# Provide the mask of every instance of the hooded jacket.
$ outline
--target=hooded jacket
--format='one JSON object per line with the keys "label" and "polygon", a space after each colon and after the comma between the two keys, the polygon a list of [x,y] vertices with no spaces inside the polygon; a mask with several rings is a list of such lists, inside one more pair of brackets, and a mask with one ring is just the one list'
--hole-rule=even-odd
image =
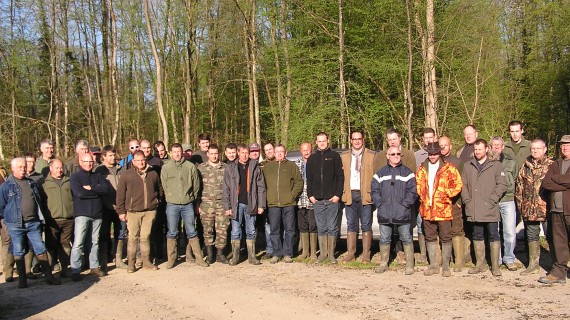
{"label": "hooded jacket", "polygon": [[498,161],[487,159],[481,170],[478,169],[476,158],[472,158],[469,162],[465,163],[462,175],[463,188],[461,194],[463,204],[468,222],[497,222],[500,220],[499,201],[507,190],[507,181],[501,163]]}
{"label": "hooded jacket", "polygon": [[432,200],[430,205],[429,182],[429,160],[424,161],[416,173],[417,192],[420,200],[420,212],[422,219],[430,221],[448,221],[453,219],[452,212],[452,206],[453,198],[460,193],[463,185],[460,174],[456,168],[451,164],[439,159],[439,166],[435,175]]}
{"label": "hooded jacket", "polygon": [[[247,194],[248,198],[247,211],[250,215],[254,215],[258,214],[258,208],[266,209],[266,187],[262,171],[259,167],[257,160],[249,160],[248,165],[248,192]],[[238,204],[239,186],[240,178],[238,168],[237,166],[239,161],[237,160],[228,164],[224,172],[224,182],[222,192],[222,202],[224,210],[231,210],[231,218],[235,220],[237,216]]]}

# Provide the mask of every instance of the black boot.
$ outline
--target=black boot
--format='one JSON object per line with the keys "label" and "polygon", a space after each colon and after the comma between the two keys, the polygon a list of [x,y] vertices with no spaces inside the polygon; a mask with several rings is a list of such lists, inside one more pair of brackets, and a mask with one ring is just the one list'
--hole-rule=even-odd
{"label": "black boot", "polygon": [[42,253],[44,254],[37,255],[37,258],[44,274],[46,282],[50,285],[60,285],[61,281],[53,276],[50,265],[49,264],[48,257],[46,253]]}
{"label": "black boot", "polygon": [[206,251],[207,255],[206,262],[209,264],[211,264],[215,262],[214,246],[212,245],[208,245],[204,247],[206,247]]}
{"label": "black boot", "polygon": [[229,264],[229,262],[223,253],[223,249],[219,248],[216,248],[217,253],[216,256],[216,262],[218,262],[224,264]]}
{"label": "black boot", "polygon": [[19,276],[18,277],[18,288],[26,288],[27,286],[27,279],[25,269],[25,262],[22,257],[14,257],[14,258]]}

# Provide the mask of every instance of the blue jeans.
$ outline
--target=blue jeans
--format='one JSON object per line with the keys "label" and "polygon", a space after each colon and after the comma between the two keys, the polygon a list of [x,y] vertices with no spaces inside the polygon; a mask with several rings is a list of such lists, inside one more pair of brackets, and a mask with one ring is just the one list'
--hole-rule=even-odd
{"label": "blue jeans", "polygon": [[169,239],[176,239],[178,232],[180,223],[180,219],[182,218],[187,237],[189,240],[197,236],[197,233],[195,227],[195,216],[194,212],[193,203],[185,204],[179,204],[167,203],[166,210],[167,225],[168,229],[166,236]]}
{"label": "blue jeans", "polygon": [[42,225],[41,221],[37,220],[36,221],[24,222],[23,226],[6,225],[11,239],[13,257],[23,257],[27,250],[28,240],[32,247],[35,254],[38,255],[42,254],[46,252],[46,248],[42,238]]}
{"label": "blue jeans", "polygon": [[247,211],[247,205],[239,202],[236,219],[231,219],[231,227],[232,225],[231,234],[231,240],[241,240],[241,226],[243,222],[245,224],[246,238],[248,240],[255,240],[256,236],[256,229],[255,227],[256,215],[250,215]]}
{"label": "blue jeans", "polygon": [[420,213],[418,211],[416,223],[417,229],[417,233],[423,235],[423,228],[422,226],[423,220]]}
{"label": "blue jeans", "polygon": [[327,200],[320,200],[315,202],[313,206],[317,228],[318,236],[332,236],[336,237],[338,235],[339,219],[338,211],[339,209],[339,202],[335,203],[331,201]]}
{"label": "blue jeans", "polygon": [[74,238],[71,252],[70,261],[71,269],[73,273],[80,273],[81,271],[83,261],[82,256],[84,249],[84,244],[88,230],[91,229],[91,250],[89,256],[89,260],[90,268],[99,268],[99,238],[102,219],[96,219],[84,216],[79,216],[75,218]]}
{"label": "blue jeans", "polygon": [[501,216],[503,232],[504,248],[504,252],[503,256],[499,258],[499,264],[503,263],[510,264],[515,263],[515,258],[514,251],[516,244],[516,208],[515,201],[508,201],[504,202],[500,202],[499,207]]}
{"label": "blue jeans", "polygon": [[352,204],[345,206],[345,211],[347,222],[347,228],[348,232],[354,232],[358,233],[359,229],[358,223],[360,219],[360,225],[362,232],[367,232],[371,231],[372,227],[372,205],[363,205],[362,202],[361,192],[352,191],[351,194],[352,200]]}
{"label": "blue jeans", "polygon": [[379,224],[380,234],[380,245],[388,245],[391,243],[391,239],[393,230],[393,227],[397,227],[399,234],[399,240],[404,244],[408,244],[412,242],[412,238],[410,230],[410,224],[395,225],[393,224]]}
{"label": "blue jeans", "polygon": [[[271,232],[270,234],[273,251],[273,255],[278,257],[287,256],[292,257],[293,253],[293,241],[295,234],[295,211],[293,206],[289,206],[287,207],[270,207],[268,210],[268,215],[270,220]],[[283,241],[281,241],[281,223],[283,223]]]}
{"label": "blue jeans", "polygon": [[271,254],[274,252],[270,234],[271,234],[270,219],[269,214],[266,216],[264,230],[265,228],[266,246],[266,251],[265,249],[266,254]]}

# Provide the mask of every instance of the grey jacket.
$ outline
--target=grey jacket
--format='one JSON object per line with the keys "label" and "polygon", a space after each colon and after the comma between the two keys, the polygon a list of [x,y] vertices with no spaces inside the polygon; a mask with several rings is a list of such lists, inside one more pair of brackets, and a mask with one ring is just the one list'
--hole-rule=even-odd
{"label": "grey jacket", "polygon": [[[258,208],[266,209],[266,187],[263,175],[257,160],[249,160],[248,173],[249,187],[247,211],[250,215],[254,215],[258,213]],[[224,179],[222,193],[222,203],[224,210],[231,210],[231,218],[236,220],[238,207],[239,173],[237,165],[238,161],[237,160],[228,164],[224,172]]]}
{"label": "grey jacket", "polygon": [[500,220],[499,203],[503,195],[507,190],[507,182],[501,162],[488,159],[481,171],[477,168],[476,159],[474,158],[465,164],[462,175],[463,187],[461,194],[463,205],[465,208],[466,217],[468,222],[497,222]]}

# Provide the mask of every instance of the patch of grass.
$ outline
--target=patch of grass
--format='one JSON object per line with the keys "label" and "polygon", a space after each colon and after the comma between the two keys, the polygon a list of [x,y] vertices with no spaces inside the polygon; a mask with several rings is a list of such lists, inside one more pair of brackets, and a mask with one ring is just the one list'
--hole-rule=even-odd
{"label": "patch of grass", "polygon": [[371,263],[366,263],[359,261],[351,261],[349,262],[344,262],[339,265],[342,266],[342,267],[350,269],[373,269],[377,267],[378,265],[379,264]]}

